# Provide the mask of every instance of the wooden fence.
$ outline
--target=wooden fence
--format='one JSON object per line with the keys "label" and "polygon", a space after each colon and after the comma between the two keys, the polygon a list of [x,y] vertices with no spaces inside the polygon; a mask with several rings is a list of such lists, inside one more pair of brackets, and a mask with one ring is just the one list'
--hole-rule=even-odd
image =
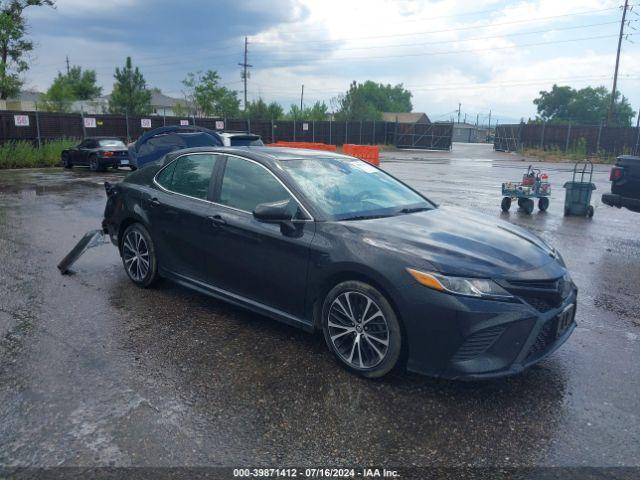
{"label": "wooden fence", "polygon": [[130,141],[135,140],[148,130],[166,125],[178,125],[182,122],[215,130],[229,130],[248,131],[260,135],[266,144],[281,141],[315,142],[339,145],[346,143],[359,144],[396,144],[418,148],[450,149],[451,145],[451,131],[450,124],[435,124],[429,127],[419,126],[419,141],[414,141],[409,145],[404,145],[409,132],[415,132],[416,128],[413,124],[403,124],[379,121],[271,121],[244,119],[145,116],[103,115],[91,115],[39,112],[1,111],[0,116],[0,142],[23,140],[38,143],[64,138],[80,139],[89,136],[114,136]]}
{"label": "wooden fence", "polygon": [[578,125],[566,124],[562,125],[542,123],[536,124],[504,124],[496,127],[494,143],[494,149],[501,151],[515,151],[525,148],[566,151],[577,151],[584,149],[586,156],[633,154],[638,155],[640,151],[640,129],[632,127],[607,127],[603,125]]}

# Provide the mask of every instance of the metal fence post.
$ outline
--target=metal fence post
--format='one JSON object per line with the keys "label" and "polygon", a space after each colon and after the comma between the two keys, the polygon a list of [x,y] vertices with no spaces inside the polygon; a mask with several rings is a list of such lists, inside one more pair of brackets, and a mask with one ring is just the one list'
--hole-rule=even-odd
{"label": "metal fence post", "polygon": [[251,123],[250,118],[247,118],[246,122],[247,126],[247,132],[250,133],[251,133]]}
{"label": "metal fence post", "polygon": [[634,155],[639,155],[640,153],[640,124],[637,129],[638,129],[638,131],[635,148],[634,149]]}
{"label": "metal fence post", "polygon": [[348,120],[345,119],[345,138],[343,144],[344,144],[348,143]]}
{"label": "metal fence post", "polygon": [[329,144],[332,144],[332,120],[330,117],[329,122]]}
{"label": "metal fence post", "polygon": [[271,142],[274,143],[276,142],[275,137],[275,129],[273,117],[271,119]]}
{"label": "metal fence post", "polygon": [[374,119],[373,123],[372,132],[373,130],[372,140],[372,144],[375,145],[376,145],[376,122]]}
{"label": "metal fence post", "polygon": [[130,134],[129,125],[128,111],[125,111],[125,118],[126,130],[127,142],[129,143],[131,140]]}
{"label": "metal fence post", "polygon": [[546,122],[547,121],[543,121],[542,125],[541,138],[540,149],[544,150],[544,138]]}
{"label": "metal fence post", "polygon": [[166,126],[166,107],[163,107],[163,126]]}
{"label": "metal fence post", "polygon": [[296,121],[294,117],[293,124],[293,140],[295,143],[296,139]]}
{"label": "metal fence post", "polygon": [[312,142],[316,143],[315,142],[315,120],[312,120]]}
{"label": "metal fence post", "polygon": [[37,104],[37,102],[35,106],[36,108],[35,114],[36,124],[36,129],[37,135],[38,147],[41,148],[42,146],[40,128],[39,117],[39,113]]}
{"label": "metal fence post", "polygon": [[397,146],[398,146],[398,118],[396,115],[396,119],[394,133],[394,145]]}
{"label": "metal fence post", "polygon": [[571,123],[568,124],[568,125],[566,141],[565,147],[565,151],[566,153],[569,149],[570,140],[571,130]]}
{"label": "metal fence post", "polygon": [[362,136],[363,124],[363,120],[360,121],[359,139],[359,144],[362,145]]}
{"label": "metal fence post", "polygon": [[86,138],[86,129],[84,121],[84,115],[82,107],[81,106],[81,111],[80,113],[82,125],[83,138]]}
{"label": "metal fence post", "polygon": [[603,122],[601,119],[599,126],[598,134],[597,138],[596,149],[596,155],[598,155],[599,154],[601,138],[602,130],[603,126]]}

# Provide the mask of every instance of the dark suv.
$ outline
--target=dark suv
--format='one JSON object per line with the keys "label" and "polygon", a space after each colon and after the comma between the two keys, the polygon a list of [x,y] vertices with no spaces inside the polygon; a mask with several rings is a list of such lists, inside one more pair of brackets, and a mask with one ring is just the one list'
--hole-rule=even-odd
{"label": "dark suv", "polygon": [[615,165],[612,169],[610,174],[611,186],[611,193],[603,194],[602,199],[603,203],[620,208],[625,207],[635,212],[640,212],[640,157],[636,156],[625,155],[617,157]]}

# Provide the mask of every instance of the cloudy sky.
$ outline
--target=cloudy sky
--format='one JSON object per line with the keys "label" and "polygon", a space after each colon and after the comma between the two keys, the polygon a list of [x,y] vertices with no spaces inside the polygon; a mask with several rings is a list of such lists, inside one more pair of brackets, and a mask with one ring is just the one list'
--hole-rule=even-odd
{"label": "cloudy sky", "polygon": [[[305,104],[318,100],[329,101],[347,88],[351,80],[402,83],[413,92],[414,111],[425,111],[435,120],[449,119],[462,102],[462,111],[475,121],[476,113],[485,123],[490,109],[498,120],[507,121],[536,115],[532,100],[541,89],[550,89],[554,82],[577,87],[603,85],[611,87],[622,0],[281,0],[57,0],[57,8],[32,8],[28,13],[31,35],[36,42],[26,87],[45,90],[57,72],[64,69],[67,54],[71,63],[95,70],[106,94],[112,89],[114,68],[129,55],[142,70],[149,85],[169,94],[181,97],[181,81],[189,71],[216,69],[227,86],[241,92],[240,66],[245,34],[249,39],[249,63],[253,64],[248,90],[249,99],[275,100],[286,105],[299,101],[301,84],[305,85]],[[629,13],[628,39],[623,42],[619,87],[637,109],[640,105],[640,5]]]}

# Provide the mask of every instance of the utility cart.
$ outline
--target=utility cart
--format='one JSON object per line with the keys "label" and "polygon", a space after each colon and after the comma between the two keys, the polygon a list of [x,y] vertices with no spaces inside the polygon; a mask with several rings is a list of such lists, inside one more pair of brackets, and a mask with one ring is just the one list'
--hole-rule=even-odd
{"label": "utility cart", "polygon": [[[592,181],[593,173],[593,164],[589,161],[578,162],[574,165],[572,181],[567,182],[563,185],[566,190],[564,212],[564,216],[584,216],[591,218],[594,214],[594,207],[590,204],[591,200],[592,192],[596,187]],[[578,174],[580,177],[578,181]]]}
{"label": "utility cart", "polygon": [[522,182],[506,182],[502,184],[502,197],[501,207],[504,212],[509,211],[513,199],[517,199],[518,205],[525,213],[530,214],[533,212],[535,206],[534,199],[538,199],[538,209],[543,212],[547,210],[549,206],[549,197],[551,193],[551,187],[548,181],[548,175],[535,168],[530,165],[523,176]]}

